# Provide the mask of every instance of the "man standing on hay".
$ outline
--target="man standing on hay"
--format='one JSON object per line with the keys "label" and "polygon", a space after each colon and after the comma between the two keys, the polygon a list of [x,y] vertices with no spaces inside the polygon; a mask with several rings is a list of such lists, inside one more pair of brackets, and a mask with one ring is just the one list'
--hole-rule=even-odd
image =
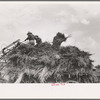
{"label": "man standing on hay", "polygon": [[24,40],[27,41],[25,40],[29,40],[29,42],[31,45],[35,45],[34,40],[35,40],[35,36],[30,32],[27,33],[28,37]]}
{"label": "man standing on hay", "polygon": [[37,46],[41,44],[42,42],[41,38],[39,37],[40,36],[34,35],[30,32],[27,33],[28,37],[24,40],[27,41],[25,40],[29,40],[29,42],[31,45],[35,45],[34,40],[36,40],[37,45],[36,43]]}
{"label": "man standing on hay", "polygon": [[65,36],[65,35],[59,32],[58,32],[54,38],[53,39],[53,48],[58,49],[59,49],[60,46],[62,42],[64,42],[70,37],[72,36],[70,35],[66,37]]}
{"label": "man standing on hay", "polygon": [[38,46],[42,43],[42,39],[37,35],[35,35],[35,39],[37,44],[35,45]]}

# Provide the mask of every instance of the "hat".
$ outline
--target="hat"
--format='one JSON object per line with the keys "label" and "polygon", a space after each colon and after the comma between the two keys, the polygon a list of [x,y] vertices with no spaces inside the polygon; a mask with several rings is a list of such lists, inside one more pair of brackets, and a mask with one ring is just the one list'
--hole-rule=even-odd
{"label": "hat", "polygon": [[32,34],[32,32],[28,32],[27,35],[30,34]]}
{"label": "hat", "polygon": [[35,37],[38,37],[38,35],[35,35]]}

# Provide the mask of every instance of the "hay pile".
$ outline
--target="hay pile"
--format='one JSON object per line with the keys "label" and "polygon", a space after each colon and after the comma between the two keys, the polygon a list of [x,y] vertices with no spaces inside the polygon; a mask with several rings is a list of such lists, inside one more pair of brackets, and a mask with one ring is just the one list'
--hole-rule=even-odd
{"label": "hay pile", "polygon": [[[37,46],[32,45],[28,43],[26,44],[22,43],[18,46],[17,47],[15,46],[6,56],[7,60],[6,67],[6,73],[4,76],[8,77],[7,82],[14,83],[50,83],[55,82],[53,83],[60,82],[66,82],[70,80],[76,81],[80,83],[93,83],[97,82],[97,78],[92,75],[92,68],[93,66],[92,61],[90,58],[91,54],[87,53],[89,52],[82,51],[78,48],[74,46],[70,46],[62,47],[60,46],[62,42],[64,42],[66,39],[64,35],[63,33],[63,36],[60,32],[60,35],[62,35],[62,37],[60,36],[57,37],[57,35],[55,36],[53,41],[53,45],[47,42],[45,42]],[[2,75],[0,76],[3,78],[4,78]]]}

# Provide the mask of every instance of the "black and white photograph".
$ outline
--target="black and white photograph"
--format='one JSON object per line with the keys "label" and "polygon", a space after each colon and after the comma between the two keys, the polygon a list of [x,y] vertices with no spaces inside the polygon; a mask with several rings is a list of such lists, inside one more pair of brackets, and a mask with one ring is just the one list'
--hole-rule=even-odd
{"label": "black and white photograph", "polygon": [[100,44],[99,46],[100,40],[100,2],[90,3],[92,2],[35,2],[9,2],[0,2],[0,83],[12,83],[17,84],[32,83],[30,84],[39,83],[50,83],[58,85],[61,83],[62,85],[72,83],[76,84],[79,83],[100,83]]}

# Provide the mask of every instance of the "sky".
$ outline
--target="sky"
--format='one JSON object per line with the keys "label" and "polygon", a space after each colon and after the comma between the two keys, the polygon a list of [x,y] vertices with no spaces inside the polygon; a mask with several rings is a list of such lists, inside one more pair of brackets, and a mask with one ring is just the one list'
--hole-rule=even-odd
{"label": "sky", "polygon": [[99,47],[100,39],[100,2],[71,2],[34,2],[19,2],[15,1],[17,2],[0,2],[0,49],[1,49],[16,40],[19,39],[22,41],[27,37],[27,32],[30,31],[34,34],[37,35],[42,38],[43,41],[47,41],[51,43],[52,43],[53,38],[56,34],[57,32],[61,32],[65,34],[67,36],[70,34],[73,36],[65,42],[61,44],[65,46],[69,45],[76,46],[80,49],[86,51],[87,51],[92,54],[91,59],[95,60],[94,65],[96,65],[100,64],[100,45]]}

